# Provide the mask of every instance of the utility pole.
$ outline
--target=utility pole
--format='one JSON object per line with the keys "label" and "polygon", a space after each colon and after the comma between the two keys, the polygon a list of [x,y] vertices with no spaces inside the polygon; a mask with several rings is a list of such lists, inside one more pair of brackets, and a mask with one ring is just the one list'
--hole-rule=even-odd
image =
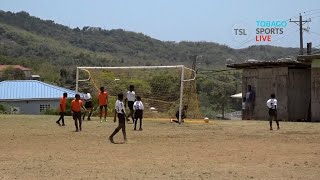
{"label": "utility pole", "polygon": [[302,18],[301,12],[299,15],[299,21],[292,21],[290,18],[290,22],[294,22],[295,23],[299,26],[300,30],[300,50],[299,55],[303,55],[303,24],[305,24],[307,22],[311,22],[311,19],[303,21]]}

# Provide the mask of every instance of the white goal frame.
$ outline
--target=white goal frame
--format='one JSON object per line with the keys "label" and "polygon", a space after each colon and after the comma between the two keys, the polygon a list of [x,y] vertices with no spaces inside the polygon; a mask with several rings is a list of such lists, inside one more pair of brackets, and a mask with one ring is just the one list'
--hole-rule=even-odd
{"label": "white goal frame", "polygon": [[[196,80],[196,71],[192,69],[188,68],[183,65],[176,65],[174,66],[136,66],[118,67],[77,67],[76,72],[76,92],[78,92],[79,84],[79,82],[89,81],[91,77],[90,77],[87,79],[79,79],[79,71],[81,70],[85,71],[88,69],[105,69],[109,70],[116,69],[181,69],[180,86],[180,93],[179,112],[179,123],[181,123],[181,119],[183,102],[183,94],[184,82]],[[187,69],[193,71],[193,78],[189,79],[184,79],[184,70]],[[87,71],[87,72],[89,75],[91,74]]]}

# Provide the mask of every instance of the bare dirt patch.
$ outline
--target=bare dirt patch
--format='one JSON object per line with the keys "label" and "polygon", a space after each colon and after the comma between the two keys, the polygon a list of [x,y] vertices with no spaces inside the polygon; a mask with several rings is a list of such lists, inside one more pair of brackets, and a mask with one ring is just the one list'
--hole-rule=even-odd
{"label": "bare dirt patch", "polygon": [[[267,121],[210,121],[210,123],[186,123],[181,125],[161,120],[144,120],[143,131],[133,131],[133,124],[127,124],[128,144],[111,144],[107,139],[117,125],[110,120],[106,123],[100,123],[96,117],[91,121],[85,121],[83,125],[83,131],[79,133],[74,132],[73,122],[70,117],[66,117],[66,127],[59,127],[54,121],[59,117],[50,116],[0,115],[0,179],[320,179],[320,123],[305,123],[281,122],[281,130],[269,131]],[[122,134],[119,132],[114,140],[122,143]]]}

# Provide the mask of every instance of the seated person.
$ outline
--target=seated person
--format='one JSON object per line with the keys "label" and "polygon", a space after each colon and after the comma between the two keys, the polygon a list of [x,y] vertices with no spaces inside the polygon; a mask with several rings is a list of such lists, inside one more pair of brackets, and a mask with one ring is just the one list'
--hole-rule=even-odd
{"label": "seated person", "polygon": [[[181,115],[181,122],[184,122],[185,117],[186,119],[186,115],[187,111],[186,113],[188,106],[185,105],[182,110]],[[178,109],[175,115],[176,117],[176,119],[172,119],[170,120],[171,124],[173,122],[179,123],[179,109]]]}

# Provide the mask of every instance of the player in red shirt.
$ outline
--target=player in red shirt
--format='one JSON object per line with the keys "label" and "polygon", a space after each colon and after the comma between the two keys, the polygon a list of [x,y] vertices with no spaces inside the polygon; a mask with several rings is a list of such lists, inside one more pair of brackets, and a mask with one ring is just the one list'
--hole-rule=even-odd
{"label": "player in red shirt", "polygon": [[[76,93],[74,101],[73,99],[71,103],[71,107],[73,118],[75,122],[76,132],[78,132],[82,130],[82,124],[81,113],[81,109],[86,109],[83,107],[83,103],[81,99],[80,101],[80,96],[81,95],[77,94]],[[79,122],[79,127],[78,124],[78,120]]]}
{"label": "player in red shirt", "polygon": [[60,116],[58,120],[55,122],[60,126],[61,126],[60,121],[62,121],[62,126],[65,126],[64,119],[65,114],[66,110],[66,109],[67,93],[63,93],[63,95],[60,100],[59,108],[59,112]]}
{"label": "player in red shirt", "polygon": [[102,122],[103,108],[104,110],[104,120],[107,121],[106,119],[107,113],[108,96],[108,94],[104,89],[104,87],[100,87],[100,92],[98,96],[100,111],[100,122]]}

